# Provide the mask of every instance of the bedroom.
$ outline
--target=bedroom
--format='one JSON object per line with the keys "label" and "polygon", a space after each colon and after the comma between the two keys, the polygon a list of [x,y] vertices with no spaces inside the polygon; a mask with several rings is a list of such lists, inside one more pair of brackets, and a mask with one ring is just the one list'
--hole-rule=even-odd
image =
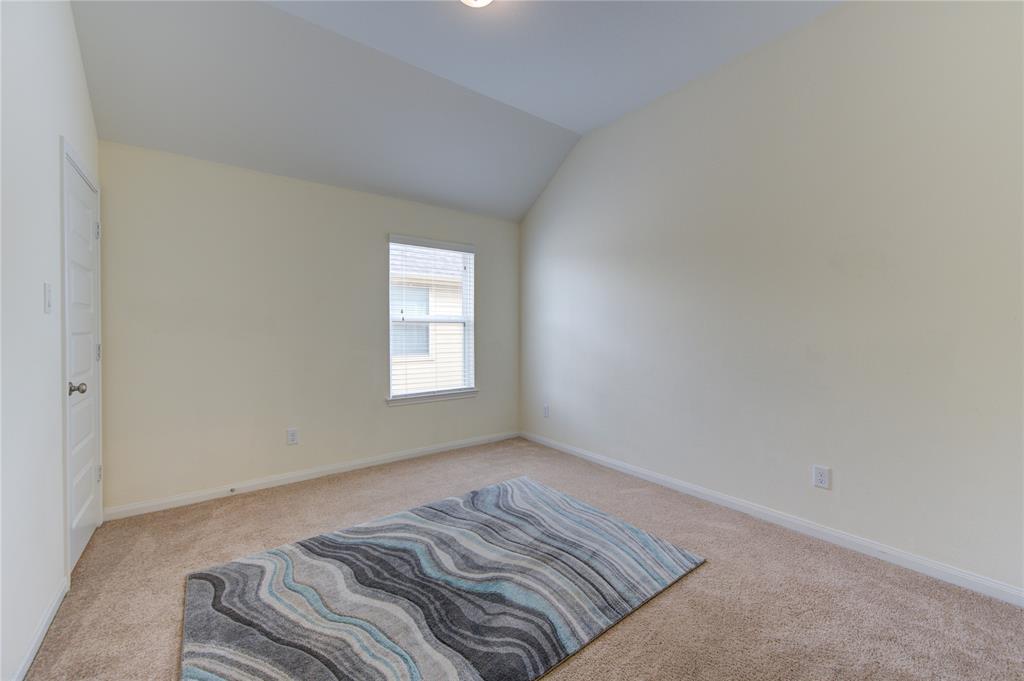
{"label": "bedroom", "polygon": [[410,678],[435,679],[1019,679],[1024,670],[1024,5],[1017,2],[458,2],[2,2],[2,232],[0,236],[0,679]]}

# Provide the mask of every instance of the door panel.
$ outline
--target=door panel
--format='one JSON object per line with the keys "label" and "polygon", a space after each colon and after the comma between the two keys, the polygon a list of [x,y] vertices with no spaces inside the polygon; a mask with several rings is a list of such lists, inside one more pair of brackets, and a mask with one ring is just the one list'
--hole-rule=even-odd
{"label": "door panel", "polygon": [[70,335],[69,344],[69,380],[80,379],[89,376],[95,352],[95,337],[90,333]]}
{"label": "door panel", "polygon": [[67,400],[66,419],[66,450],[69,544],[69,568],[74,566],[102,517],[100,423],[100,379],[98,345],[100,341],[99,286],[98,193],[65,156],[64,167],[65,265],[65,386],[85,384],[85,392],[63,390]]}

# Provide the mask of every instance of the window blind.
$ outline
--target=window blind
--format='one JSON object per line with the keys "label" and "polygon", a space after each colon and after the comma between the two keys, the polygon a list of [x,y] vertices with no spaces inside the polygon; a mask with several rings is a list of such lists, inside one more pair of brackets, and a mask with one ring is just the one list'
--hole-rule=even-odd
{"label": "window blind", "polygon": [[391,236],[389,240],[390,266],[390,398],[423,396],[475,389],[474,362],[474,275],[475,255],[471,247],[403,237]]}

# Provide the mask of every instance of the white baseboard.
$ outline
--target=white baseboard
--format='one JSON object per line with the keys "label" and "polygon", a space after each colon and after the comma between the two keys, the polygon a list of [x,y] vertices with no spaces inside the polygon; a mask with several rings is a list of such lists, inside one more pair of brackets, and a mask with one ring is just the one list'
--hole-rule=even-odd
{"label": "white baseboard", "polygon": [[477,437],[411,449],[308,469],[275,475],[149,501],[145,501],[105,508],[104,515],[106,521],[183,506],[232,495],[311,479],[320,477],[456,449],[500,441],[518,436],[517,432],[511,432]]}
{"label": "white baseboard", "polygon": [[35,658],[47,632],[61,604],[69,589],[69,579],[65,576],[57,593],[44,613],[34,632],[31,645],[24,658],[12,677],[9,681],[23,681],[31,665]]}
{"label": "white baseboard", "polygon": [[943,563],[798,517],[680,480],[605,456],[530,433],[519,433],[526,439],[624,473],[749,514],[753,516],[924,574],[1024,608],[1024,589]]}
{"label": "white baseboard", "polygon": [[[746,513],[753,516],[995,598],[1024,608],[1024,589],[937,561],[741,499],[535,434],[509,432],[438,444],[309,469],[266,477],[151,501],[138,502],[105,509],[104,520],[112,520],[177,507],[237,494],[456,449],[499,441],[518,436],[621,472]],[[47,626],[66,591],[66,584],[64,589],[45,621]],[[39,633],[39,643],[45,633],[45,628]]]}

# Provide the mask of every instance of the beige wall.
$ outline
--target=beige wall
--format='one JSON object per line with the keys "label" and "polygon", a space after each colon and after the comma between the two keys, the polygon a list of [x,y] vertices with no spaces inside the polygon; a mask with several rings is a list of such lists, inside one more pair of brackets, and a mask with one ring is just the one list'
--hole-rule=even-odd
{"label": "beige wall", "polygon": [[[155,151],[103,142],[101,146],[103,203],[104,419],[105,502],[108,508],[420,447],[517,430],[518,324],[518,227],[512,223],[406,201],[263,174]],[[478,397],[387,407],[388,299],[388,232],[476,245],[476,348]],[[300,428],[300,446],[285,446],[286,427]]]}
{"label": "beige wall", "polygon": [[[524,430],[867,538],[1019,587],[1022,583],[1022,87],[1021,4],[851,4],[583,139],[524,221],[522,239],[522,423]],[[824,492],[809,485],[813,462],[834,467],[834,489]],[[542,403],[550,402],[551,418],[542,418]]]}
{"label": "beige wall", "polygon": [[[66,584],[62,436],[61,248],[61,135],[66,137],[94,178],[97,170],[97,138],[71,10],[68,3],[5,3],[0,3],[2,30],[2,229],[0,236],[3,335],[0,356],[2,478],[2,550],[0,677],[10,679],[22,670],[48,613]],[[43,281],[53,284],[55,306],[51,314],[42,314]]]}

